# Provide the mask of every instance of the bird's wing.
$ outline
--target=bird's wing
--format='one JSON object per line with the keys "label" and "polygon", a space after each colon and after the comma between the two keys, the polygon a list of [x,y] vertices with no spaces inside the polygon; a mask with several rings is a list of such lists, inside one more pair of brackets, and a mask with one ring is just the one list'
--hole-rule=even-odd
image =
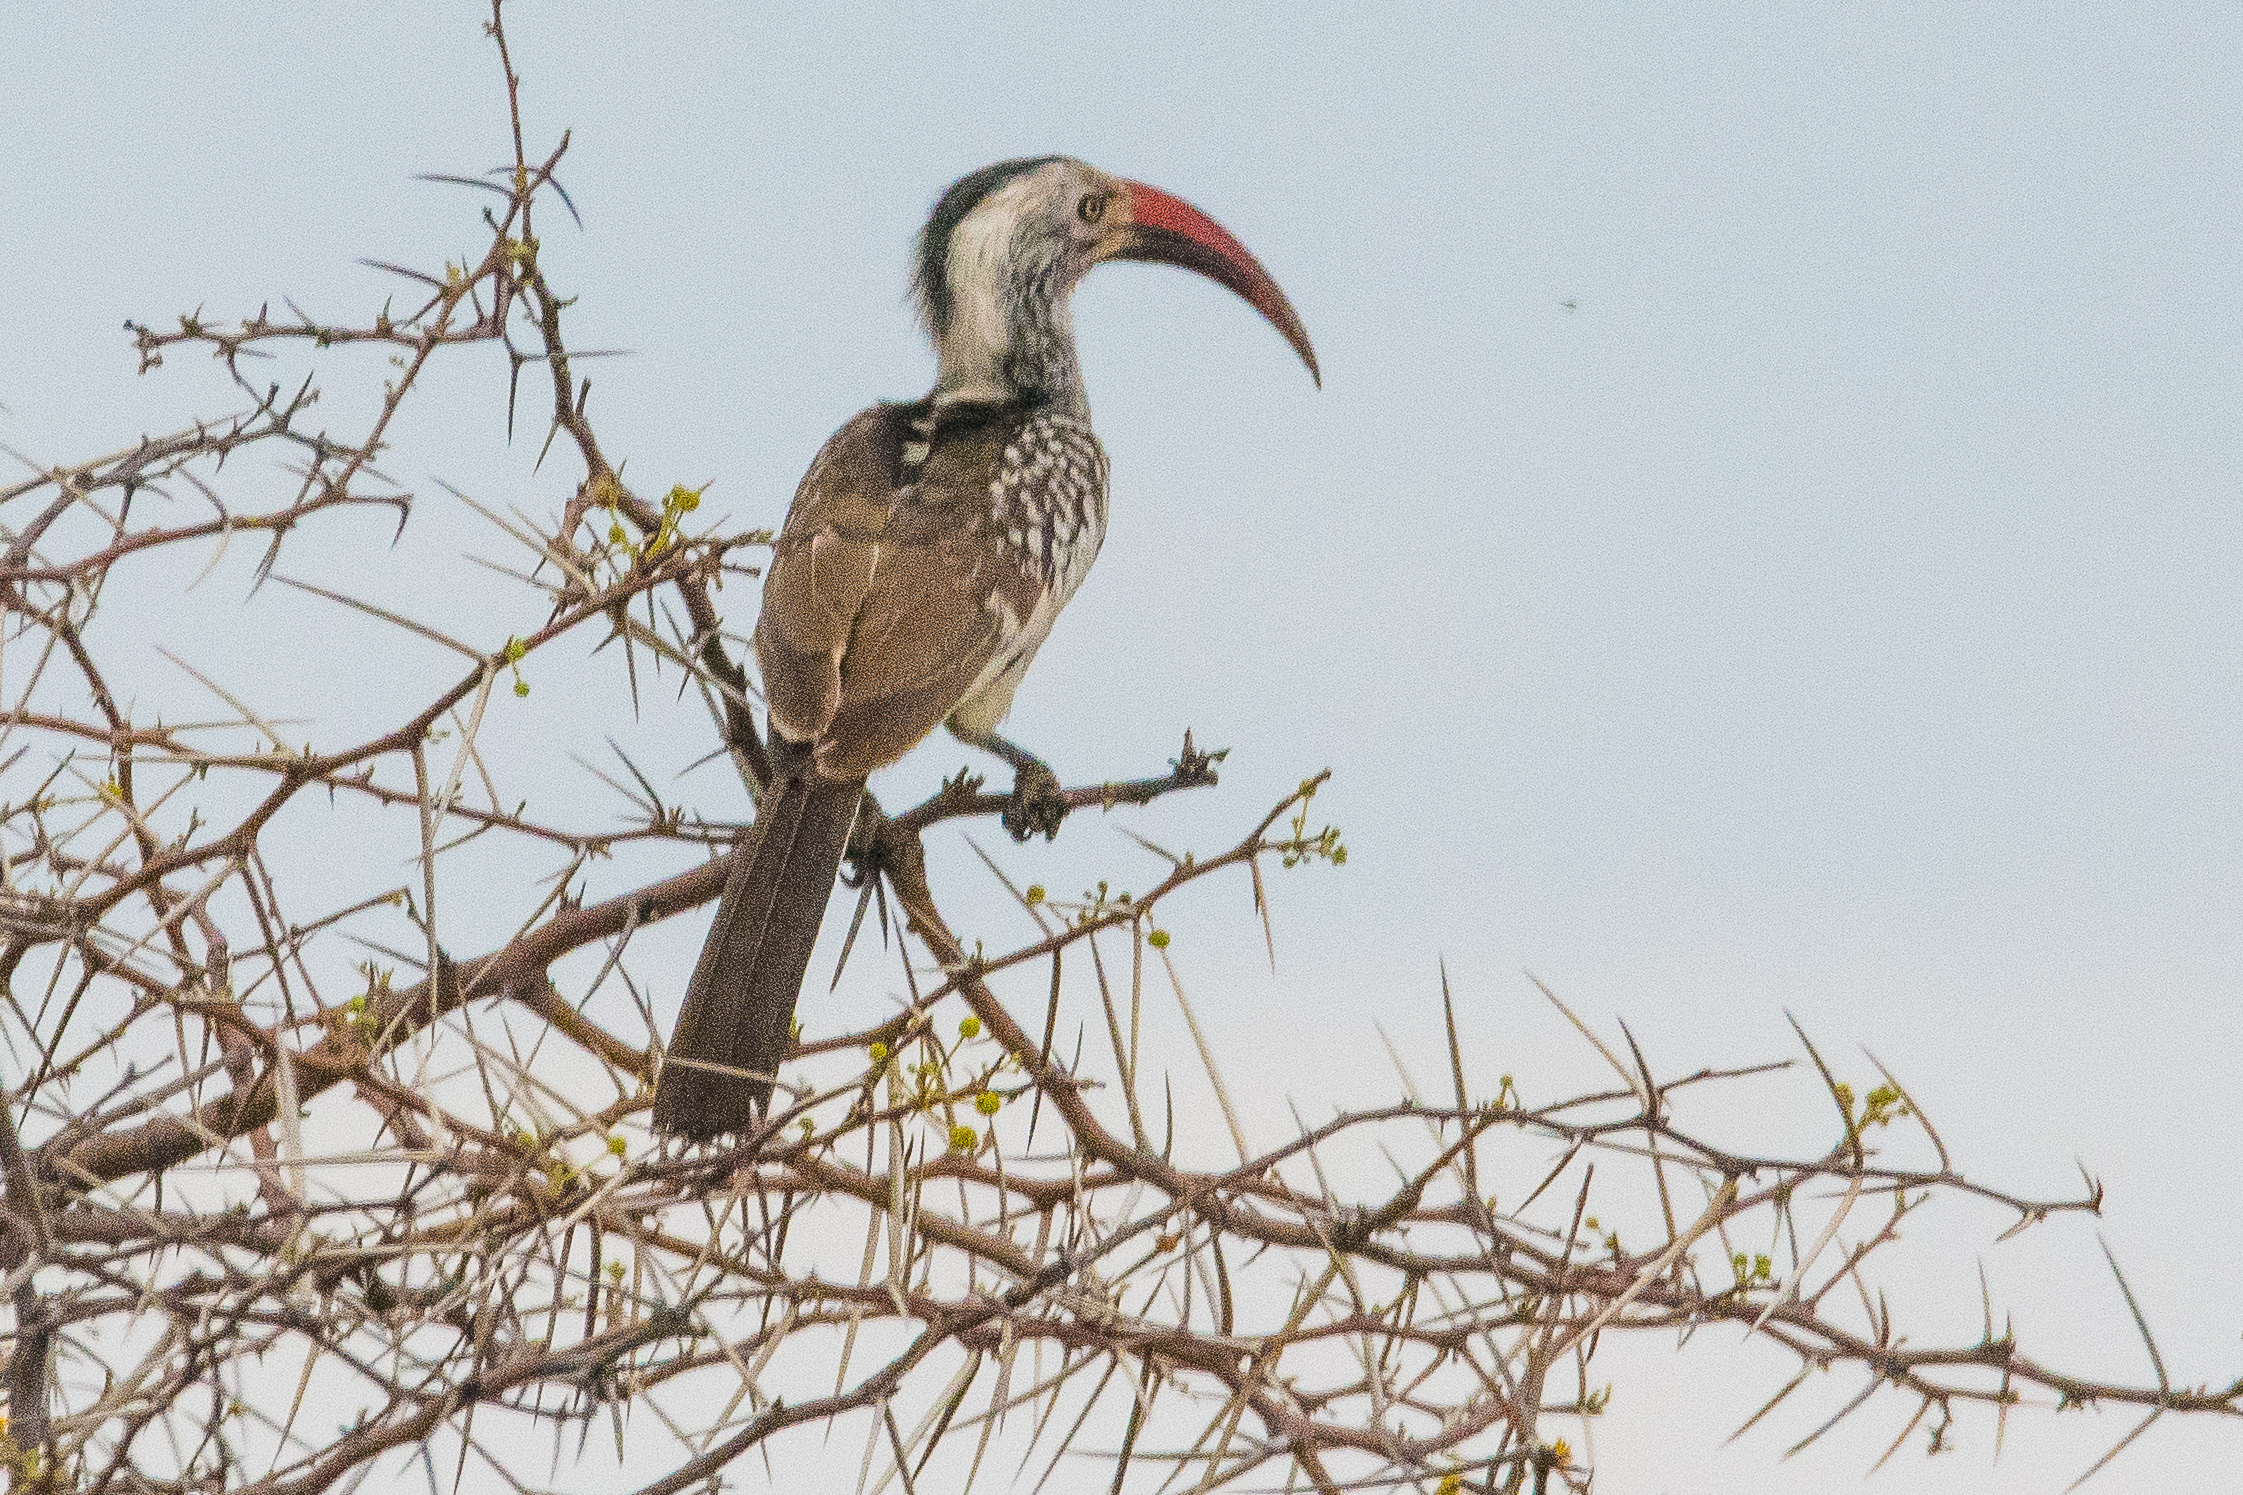
{"label": "bird's wing", "polygon": [[889,409],[874,406],[844,426],[822,448],[801,481],[767,570],[754,640],[774,729],[797,742],[817,738],[840,705],[839,663],[872,580],[894,493],[900,438]]}
{"label": "bird's wing", "polygon": [[755,638],[771,711],[782,733],[816,741],[819,770],[831,779],[856,778],[899,757],[942,722],[988,665],[1012,627],[1033,607],[1036,583],[987,543],[988,490],[1014,421],[978,418],[933,433],[929,453],[907,466],[903,448],[921,437],[909,424],[914,407],[875,407],[836,433],[805,477],[775,549]]}

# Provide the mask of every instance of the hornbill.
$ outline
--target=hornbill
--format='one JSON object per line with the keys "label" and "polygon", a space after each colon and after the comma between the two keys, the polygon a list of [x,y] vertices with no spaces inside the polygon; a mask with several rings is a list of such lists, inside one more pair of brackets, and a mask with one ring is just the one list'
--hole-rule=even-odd
{"label": "hornbill", "polygon": [[1283,292],[1247,249],[1213,220],[1174,196],[1059,155],[1000,162],[963,177],[942,194],[917,242],[915,297],[940,356],[937,387],[917,402],[875,404],[827,441],[802,479],[774,548],[753,639],[769,713],[771,770],[750,829],[740,837],[658,1081],[653,1124],[663,1132],[701,1140],[750,1128],[767,1109],[777,1066],[791,1048],[791,1014],[870,772],[899,758],[939,725],[1012,765],[1016,781],[1004,824],[1018,837],[1054,832],[1066,807],[1049,768],[996,733],[1029,664],[1098,553],[1106,524],[1107,458],[1092,430],[1071,323],[1070,295],[1082,275],[1104,259],[1155,261],[1199,271],[1239,294],[1278,329],[1321,383],[1309,337]]}

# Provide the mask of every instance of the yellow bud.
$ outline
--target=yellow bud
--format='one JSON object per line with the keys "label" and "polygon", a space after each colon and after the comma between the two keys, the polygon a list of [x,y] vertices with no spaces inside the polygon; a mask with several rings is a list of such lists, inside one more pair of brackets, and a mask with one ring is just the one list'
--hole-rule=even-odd
{"label": "yellow bud", "polygon": [[995,1115],[1003,1104],[1001,1098],[994,1093],[985,1091],[975,1097],[975,1109],[983,1115]]}
{"label": "yellow bud", "polygon": [[1165,930],[1155,929],[1148,936],[1148,944],[1156,949],[1164,949],[1170,944],[1170,936]]}
{"label": "yellow bud", "polygon": [[982,1024],[978,1016],[969,1014],[960,1021],[959,1030],[962,1036],[968,1039],[976,1038],[982,1030]]}
{"label": "yellow bud", "polygon": [[969,1125],[959,1124],[951,1128],[949,1134],[949,1144],[953,1150],[963,1153],[970,1153],[977,1148],[979,1140],[978,1133]]}
{"label": "yellow bud", "polygon": [[889,1057],[890,1049],[884,1042],[874,1041],[868,1047],[868,1055],[875,1064],[883,1062]]}

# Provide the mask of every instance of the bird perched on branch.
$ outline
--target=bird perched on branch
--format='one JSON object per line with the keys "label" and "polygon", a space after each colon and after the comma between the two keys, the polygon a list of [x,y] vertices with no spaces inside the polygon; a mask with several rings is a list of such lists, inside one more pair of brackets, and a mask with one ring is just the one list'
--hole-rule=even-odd
{"label": "bird perched on branch", "polygon": [[775,546],[754,637],[769,713],[772,770],[751,829],[740,838],[658,1082],[653,1124],[662,1132],[702,1139],[750,1128],[767,1108],[776,1068],[791,1048],[791,1014],[870,772],[899,758],[939,724],[1012,765],[1016,783],[1003,821],[1016,837],[1054,832],[1066,806],[1050,768],[997,734],[1024,673],[1100,549],[1106,522],[1107,459],[1091,427],[1071,322],[1070,293],[1091,266],[1113,258],[1168,263],[1203,273],[1240,295],[1276,327],[1321,382],[1309,337],[1280,287],[1234,236],[1181,199],[1062,156],[1000,162],[959,179],[941,197],[918,241],[918,305],[939,352],[939,383],[925,399],[867,409],[832,436],[803,477]]}

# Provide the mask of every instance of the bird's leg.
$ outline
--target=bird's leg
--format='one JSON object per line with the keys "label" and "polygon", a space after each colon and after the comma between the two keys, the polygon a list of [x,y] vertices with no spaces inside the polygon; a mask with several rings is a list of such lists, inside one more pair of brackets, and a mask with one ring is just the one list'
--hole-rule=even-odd
{"label": "bird's leg", "polygon": [[1018,841],[1026,841],[1039,832],[1049,839],[1053,839],[1068,810],[1059,779],[1046,763],[993,731],[972,731],[952,721],[950,730],[961,740],[1006,761],[1016,773],[1010,802],[999,818],[1003,827]]}

